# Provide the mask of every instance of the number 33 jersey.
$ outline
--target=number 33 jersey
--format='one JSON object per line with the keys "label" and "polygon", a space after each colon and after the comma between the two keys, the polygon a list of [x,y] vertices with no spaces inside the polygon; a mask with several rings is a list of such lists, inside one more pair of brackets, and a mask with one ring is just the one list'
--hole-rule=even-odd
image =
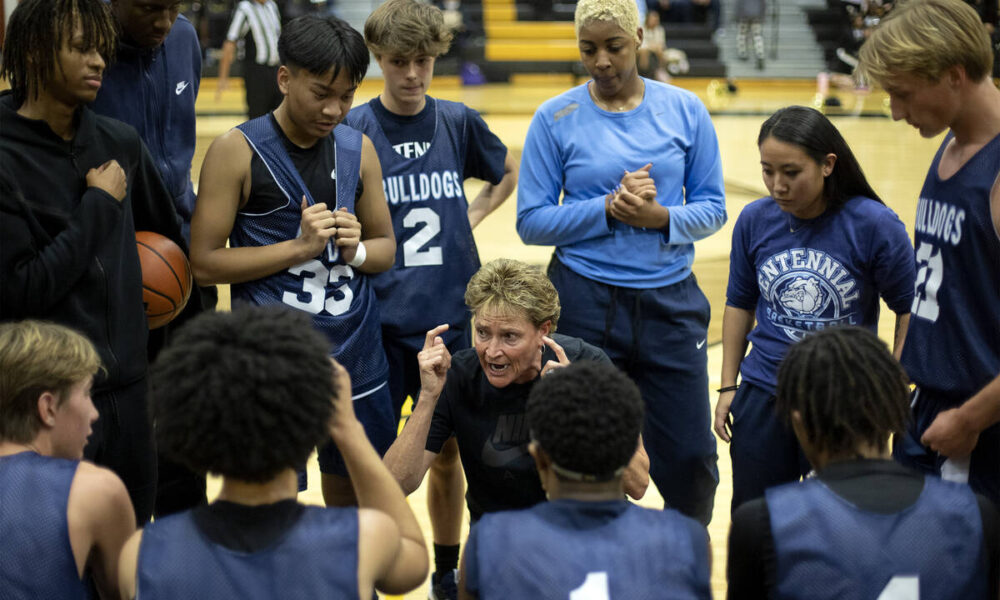
{"label": "number 33 jersey", "polygon": [[[499,156],[499,171],[502,178],[505,149],[475,113],[462,104],[427,97],[433,129],[430,143],[404,144],[400,152],[394,147],[371,103],[355,107],[346,121],[371,138],[381,162],[384,188],[397,240],[397,250],[394,267],[372,278],[380,305],[384,333],[396,339],[410,338],[417,349],[422,345],[425,332],[438,324],[449,323],[452,329],[444,336],[447,344],[467,327],[468,315],[464,302],[466,283],[481,265],[469,221],[467,200],[463,188],[465,176],[499,180],[487,167],[470,174],[467,166],[480,160],[468,154],[489,155],[490,151]],[[504,152],[496,152],[490,144],[490,140]],[[482,137],[493,138],[485,142],[476,142]],[[392,122],[398,129],[408,126]]]}
{"label": "number 33 jersey", "polygon": [[937,152],[922,189],[918,206],[914,236],[917,272],[915,292],[908,332],[901,361],[912,380],[919,386],[948,392],[964,399],[976,392],[1000,373],[1000,238],[991,217],[990,192],[1000,170],[1000,135],[991,140],[947,180],[937,174],[942,156],[952,137],[950,133]]}
{"label": "number 33 jersey", "polygon": [[[251,188],[248,200],[238,213],[230,237],[231,247],[267,246],[299,237],[301,224],[301,198],[305,195],[309,205],[324,201],[330,209],[344,207],[353,214],[361,189],[359,180],[362,134],[343,125],[336,127],[332,135],[321,139],[310,148],[299,148],[290,142],[270,114],[239,125],[254,152],[251,162]],[[351,376],[354,396],[361,395],[378,387],[386,380],[388,369],[382,344],[378,306],[368,277],[344,262],[336,246],[330,243],[319,255],[302,263],[260,279],[232,285],[233,305],[243,302],[261,305],[275,304],[287,306],[310,313],[315,328],[325,334],[331,343],[331,355],[347,369]]]}

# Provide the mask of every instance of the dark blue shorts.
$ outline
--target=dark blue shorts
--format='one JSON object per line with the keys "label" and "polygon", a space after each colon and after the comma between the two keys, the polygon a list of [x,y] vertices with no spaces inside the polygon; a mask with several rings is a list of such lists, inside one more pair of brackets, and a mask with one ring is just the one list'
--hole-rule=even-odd
{"label": "dark blue shorts", "polygon": [[[363,426],[369,440],[379,455],[383,456],[395,439],[396,429],[396,420],[393,415],[389,393],[388,384],[381,387],[367,395],[355,399],[353,406],[357,417]],[[321,472],[347,477],[348,473],[342,456],[334,443],[330,441],[319,448],[318,460]]]}
{"label": "dark blue shorts", "polygon": [[[926,473],[942,476],[942,468],[948,470],[947,458],[921,444],[920,438],[940,412],[957,407],[968,398],[958,398],[925,388],[917,388],[911,398],[911,419],[904,434],[894,437],[893,459],[902,464]],[[980,434],[977,444],[968,460],[967,481],[972,490],[985,496],[1000,506],[1000,422],[986,429]]]}
{"label": "dark blue shorts", "polygon": [[580,338],[603,349],[614,363],[634,380],[639,387],[645,403],[644,444],[650,459],[650,474],[667,505],[707,525],[711,518],[718,479],[716,441],[711,429],[712,420],[708,396],[707,356],[707,330],[711,309],[693,274],[674,285],[651,289],[635,289],[609,285],[580,276],[566,267],[554,255],[547,272],[559,293],[561,309],[557,332]]}
{"label": "dark blue shorts", "polygon": [[732,420],[730,449],[733,475],[733,494],[731,507],[733,511],[744,502],[762,497],[767,488],[798,480],[809,472],[811,468],[791,428],[781,421],[775,410],[775,396],[764,389],[744,381],[735,394],[730,410]]}

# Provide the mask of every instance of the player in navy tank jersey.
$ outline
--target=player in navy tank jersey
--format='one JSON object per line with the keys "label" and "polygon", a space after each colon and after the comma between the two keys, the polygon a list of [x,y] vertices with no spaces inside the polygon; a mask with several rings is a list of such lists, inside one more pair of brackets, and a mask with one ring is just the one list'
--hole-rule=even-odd
{"label": "player in navy tank jersey", "polygon": [[778,372],[777,413],[792,427],[817,477],[768,489],[764,497],[745,503],[735,511],[729,542],[728,581],[730,599],[759,598],[839,600],[886,598],[996,598],[1000,587],[1000,532],[997,511],[989,500],[965,486],[914,471],[890,460],[889,435],[902,433],[908,418],[907,375],[876,334],[855,326],[828,328],[791,347]]}
{"label": "player in navy tank jersey", "polygon": [[893,455],[905,464],[958,481],[964,481],[1000,505],[1000,92],[990,78],[993,56],[989,38],[974,9],[959,0],[919,0],[895,10],[862,48],[860,70],[888,91],[894,120],[904,119],[928,138],[949,130],[931,165],[920,194],[914,235],[917,275],[911,321],[901,361],[916,388],[912,399],[913,420],[905,435],[898,438]]}
{"label": "player in navy tank jersey", "polygon": [[671,598],[712,598],[709,582],[710,563],[706,530],[699,523],[671,509],[660,511],[635,506],[625,499],[622,478],[625,467],[636,450],[643,420],[643,406],[638,387],[623,373],[610,363],[578,362],[548,374],[532,388],[528,399],[526,421],[532,440],[528,446],[549,501],[525,510],[488,513],[472,528],[463,561],[460,597],[484,600],[519,598],[563,600],[567,598],[634,599]]}
{"label": "player in navy tank jersey", "polygon": [[30,320],[0,324],[0,535],[0,595],[4,600],[71,599],[90,598],[93,589],[106,598],[119,598],[118,559],[121,548],[135,529],[134,511],[124,484],[112,471],[81,460],[85,444],[98,415],[90,396],[94,375],[103,367],[95,347],[83,335],[58,324]]}
{"label": "player in navy tank jersey", "polygon": [[[421,531],[396,482],[381,461],[354,414],[350,376],[342,366],[328,358],[328,341],[301,311],[279,306],[242,306],[230,312],[206,313],[183,328],[153,365],[154,405],[160,449],[196,472],[220,474],[223,486],[215,503],[159,519],[131,537],[122,553],[121,578],[124,598],[177,599],[372,598],[374,590],[401,595],[422,583],[427,573],[427,557]],[[360,507],[319,507],[297,504],[297,469],[301,469],[315,446],[330,438],[338,446],[351,473]]]}
{"label": "player in navy tank jersey", "polygon": [[913,297],[914,261],[905,226],[872,190],[849,146],[831,122],[813,108],[794,106],[780,109],[762,125],[758,139],[764,182],[771,195],[749,204],[740,215],[734,231],[723,330],[722,388],[716,408],[715,429],[721,439],[729,442],[733,465],[733,510],[747,500],[760,497],[768,487],[796,480],[810,469],[790,429],[780,423],[773,409],[778,366],[789,345],[816,331],[839,325],[858,325],[877,332],[880,296],[896,315],[895,349],[900,352]]}
{"label": "player in navy tank jersey", "polygon": [[[436,58],[446,52],[453,36],[438,7],[415,0],[389,0],[379,5],[365,21],[365,40],[384,76],[384,88],[379,96],[352,110],[345,122],[370,137],[378,153],[383,173],[383,185],[398,243],[393,268],[372,278],[381,311],[383,341],[389,363],[389,384],[394,413],[398,416],[407,396],[418,400],[420,383],[417,353],[421,350],[426,332],[439,324],[450,324],[441,335],[451,353],[470,347],[469,315],[463,300],[465,285],[481,264],[471,229],[503,202],[516,186],[516,164],[504,144],[491,132],[479,114],[464,105],[427,96]],[[457,567],[463,510],[464,485],[455,441],[448,442],[429,471],[428,506],[434,537],[436,562],[435,583]],[[470,204],[465,197],[463,182],[470,177],[486,181],[481,191]]]}
{"label": "player in navy tank jersey", "polygon": [[[308,16],[293,20],[284,29],[279,40],[280,62],[278,83],[285,99],[274,112],[243,124],[214,141],[205,158],[192,228],[192,267],[199,284],[232,283],[233,304],[286,305],[310,314],[315,327],[327,335],[331,353],[351,374],[357,411],[375,448],[382,454],[395,438],[395,426],[387,384],[387,364],[381,341],[379,311],[368,275],[389,269],[396,251],[391,221],[382,191],[379,162],[371,141],[358,131],[339,124],[349,111],[356,89],[366,71],[369,58],[361,35],[340,19]],[[324,498],[330,506],[355,503],[345,464],[329,443],[319,452]]]}

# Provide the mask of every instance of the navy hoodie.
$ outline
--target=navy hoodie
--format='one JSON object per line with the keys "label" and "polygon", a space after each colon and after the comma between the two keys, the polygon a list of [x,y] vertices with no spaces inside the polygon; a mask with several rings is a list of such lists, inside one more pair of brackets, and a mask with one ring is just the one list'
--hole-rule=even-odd
{"label": "navy hoodie", "polygon": [[195,200],[190,173],[196,143],[195,102],[199,90],[201,73],[201,50],[195,29],[188,19],[180,14],[163,44],[151,49],[138,48],[123,38],[120,42],[115,59],[104,72],[101,89],[91,107],[96,113],[119,120],[135,128],[147,147],[184,223],[185,237],[187,237]]}

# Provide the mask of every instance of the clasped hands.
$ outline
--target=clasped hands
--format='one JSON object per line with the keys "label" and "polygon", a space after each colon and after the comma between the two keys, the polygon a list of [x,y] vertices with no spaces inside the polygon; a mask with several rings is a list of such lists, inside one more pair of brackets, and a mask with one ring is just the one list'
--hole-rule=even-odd
{"label": "clasped hands", "polygon": [[354,258],[357,252],[358,245],[361,240],[361,225],[356,216],[343,207],[334,211],[329,210],[326,203],[319,202],[309,206],[304,195],[301,204],[302,211],[299,240],[304,243],[313,256],[318,255],[332,237],[345,263],[350,263]]}
{"label": "clasped hands", "polygon": [[649,163],[639,169],[631,172],[626,170],[618,186],[606,199],[606,214],[617,220],[632,226],[654,229],[664,229],[669,223],[669,210],[656,201],[657,192],[655,182],[649,175],[653,163]]}

